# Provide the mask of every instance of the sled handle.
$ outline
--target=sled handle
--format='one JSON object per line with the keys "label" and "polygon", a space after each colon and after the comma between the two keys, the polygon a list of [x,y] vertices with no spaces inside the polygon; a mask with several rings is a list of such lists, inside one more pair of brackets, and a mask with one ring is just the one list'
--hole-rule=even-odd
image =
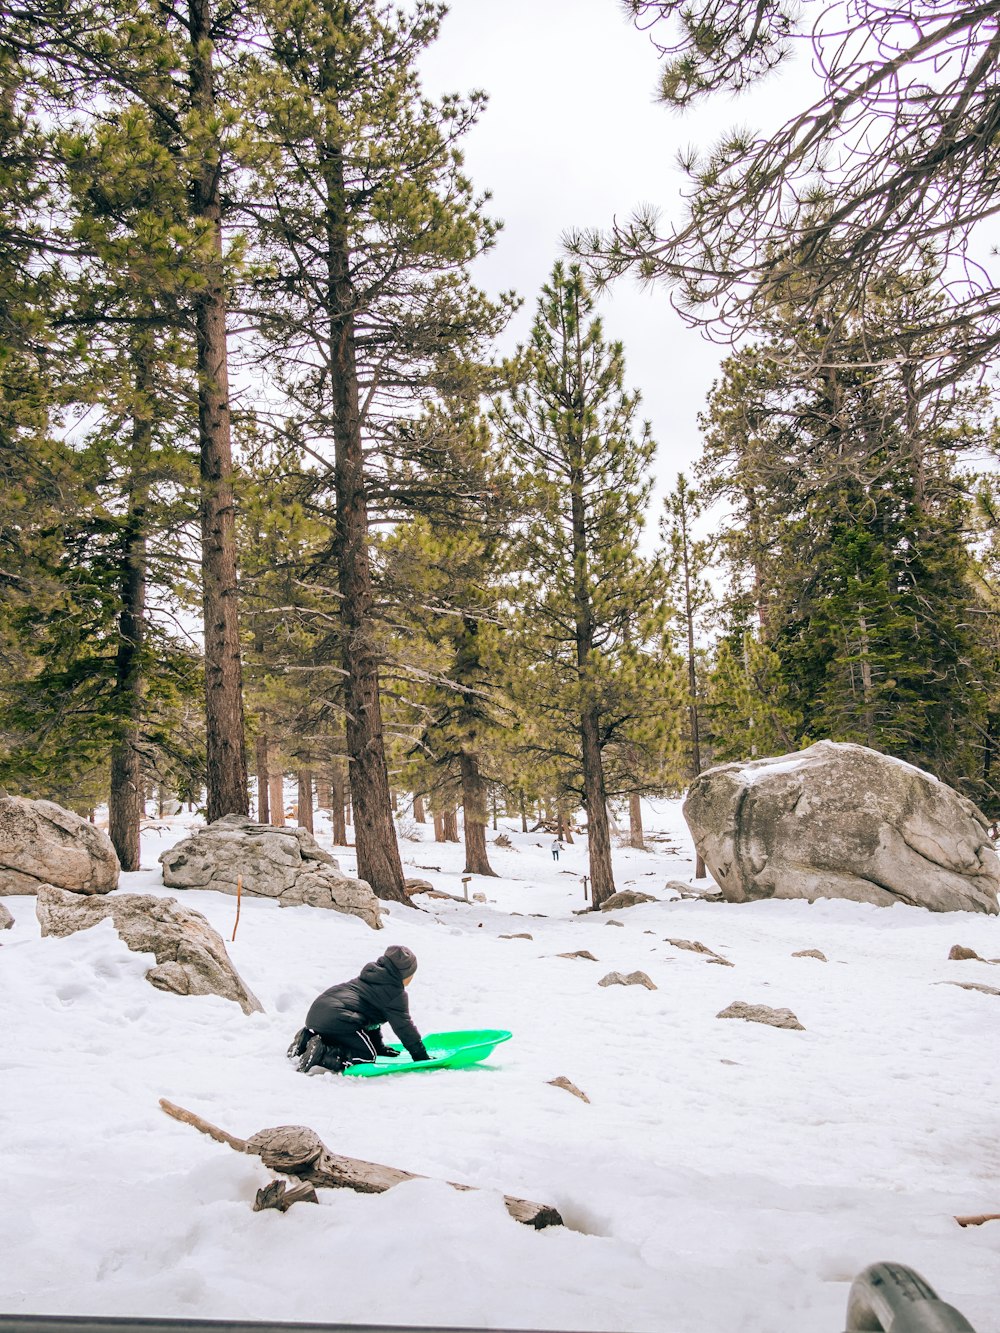
{"label": "sled handle", "polygon": [[914,1270],[902,1264],[883,1262],[871,1265],[854,1279],[849,1295],[847,1311],[847,1333],[975,1333],[974,1329],[958,1310],[939,1299],[932,1287]]}

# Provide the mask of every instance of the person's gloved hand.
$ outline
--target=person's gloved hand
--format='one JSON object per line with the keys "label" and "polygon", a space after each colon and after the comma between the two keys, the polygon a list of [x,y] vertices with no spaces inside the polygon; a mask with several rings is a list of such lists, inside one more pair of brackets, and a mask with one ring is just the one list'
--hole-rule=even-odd
{"label": "person's gloved hand", "polygon": [[431,1057],[422,1043],[417,1050],[411,1052],[411,1058],[416,1062],[431,1060]]}

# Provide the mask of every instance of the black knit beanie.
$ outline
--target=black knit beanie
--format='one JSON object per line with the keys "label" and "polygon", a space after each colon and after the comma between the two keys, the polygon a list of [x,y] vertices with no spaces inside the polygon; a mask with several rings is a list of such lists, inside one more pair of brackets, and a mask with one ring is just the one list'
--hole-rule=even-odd
{"label": "black knit beanie", "polygon": [[384,952],[383,959],[392,964],[403,980],[411,976],[417,971],[417,960],[415,955],[407,946],[397,945],[390,945]]}

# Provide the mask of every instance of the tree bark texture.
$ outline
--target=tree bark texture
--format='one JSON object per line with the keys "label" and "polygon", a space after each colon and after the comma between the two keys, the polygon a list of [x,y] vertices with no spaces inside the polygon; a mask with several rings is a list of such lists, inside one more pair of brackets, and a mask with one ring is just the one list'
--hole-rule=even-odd
{"label": "tree bark texture", "polygon": [[305,828],[309,833],[314,833],[313,806],[313,787],[311,770],[301,769],[298,773],[297,814],[298,826]]}
{"label": "tree bark texture", "polygon": [[137,871],[140,867],[140,827],[144,809],[144,789],[140,743],[144,690],[143,653],[144,649],[147,566],[146,524],[147,520],[148,485],[145,480],[152,440],[152,422],[143,407],[150,391],[149,347],[136,351],[135,386],[137,409],[132,428],[128,505],[123,535],[120,571],[120,604],[113,704],[121,727],[111,752],[108,831],[123,871]]}
{"label": "tree bark texture", "polygon": [[485,789],[479,769],[478,758],[474,753],[462,750],[459,755],[464,819],[464,837],[466,857],[465,873],[495,876],[488,859],[486,836],[487,809]]}
{"label": "tree bark texture", "polygon": [[438,812],[433,812],[434,837],[436,842],[446,842],[444,819],[443,815]]}
{"label": "tree bark texture", "polygon": [[334,482],[336,498],[335,556],[337,564],[344,642],[346,728],[350,786],[355,815],[355,841],[358,877],[367,881],[379,898],[408,903],[392,812],[385,753],[379,686],[379,647],[375,632],[368,536],[368,514],[355,339],[355,298],[351,279],[343,159],[338,145],[329,143],[324,164],[327,297],[329,316],[329,373],[334,443]]}
{"label": "tree bark texture", "polygon": [[283,774],[280,769],[276,772],[272,767],[268,777],[270,817],[270,823],[274,826],[281,827],[285,825],[283,780]]}
{"label": "tree bark texture", "polygon": [[206,703],[207,821],[213,821],[229,813],[248,814],[248,799],[237,597],[237,583],[226,328],[227,305],[222,266],[223,253],[217,141],[210,127],[217,117],[212,52],[212,0],[190,0],[188,8],[192,54],[190,70],[191,101],[197,124],[195,132],[206,138],[191,189],[193,216],[209,231],[216,257],[194,302],[200,456],[203,607]]}
{"label": "tree bark texture", "polygon": [[331,810],[332,796],[331,784],[328,778],[321,777],[317,777],[316,782],[316,803],[319,809]]}
{"label": "tree bark texture", "polygon": [[257,816],[258,822],[266,824],[270,822],[270,802],[268,756],[269,739],[266,731],[262,730],[257,736],[255,750],[257,777]]}
{"label": "tree bark texture", "polygon": [[416,794],[413,799],[413,817],[415,822],[422,824],[426,822],[425,809],[422,795]]}
{"label": "tree bark texture", "polygon": [[452,807],[443,813],[442,819],[445,841],[460,842],[458,828],[457,807]]}
{"label": "tree bark texture", "polygon": [[346,816],[346,790],[345,777],[338,761],[331,770],[330,782],[331,792],[331,805],[332,841],[339,846],[347,845]]}
{"label": "tree bark texture", "polygon": [[630,835],[630,845],[635,849],[645,850],[644,836],[642,823],[641,800],[639,793],[635,792],[630,794],[629,807]]}

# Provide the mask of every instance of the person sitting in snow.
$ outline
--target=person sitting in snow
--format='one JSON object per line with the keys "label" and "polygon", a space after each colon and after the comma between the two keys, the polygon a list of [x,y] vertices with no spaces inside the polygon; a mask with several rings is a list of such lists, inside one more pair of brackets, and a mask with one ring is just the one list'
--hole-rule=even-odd
{"label": "person sitting in snow", "polygon": [[305,1027],[297,1034],[288,1053],[290,1058],[297,1058],[299,1071],[306,1072],[318,1065],[339,1073],[349,1064],[373,1062],[377,1056],[397,1056],[399,1052],[386,1048],[380,1026],[387,1022],[415,1062],[430,1059],[419,1033],[410,1016],[406,990],[417,968],[417,958],[410,949],[402,945],[390,945],[375,962],[366,964],[359,976],[349,981],[333,985],[316,998],[308,1010]]}

